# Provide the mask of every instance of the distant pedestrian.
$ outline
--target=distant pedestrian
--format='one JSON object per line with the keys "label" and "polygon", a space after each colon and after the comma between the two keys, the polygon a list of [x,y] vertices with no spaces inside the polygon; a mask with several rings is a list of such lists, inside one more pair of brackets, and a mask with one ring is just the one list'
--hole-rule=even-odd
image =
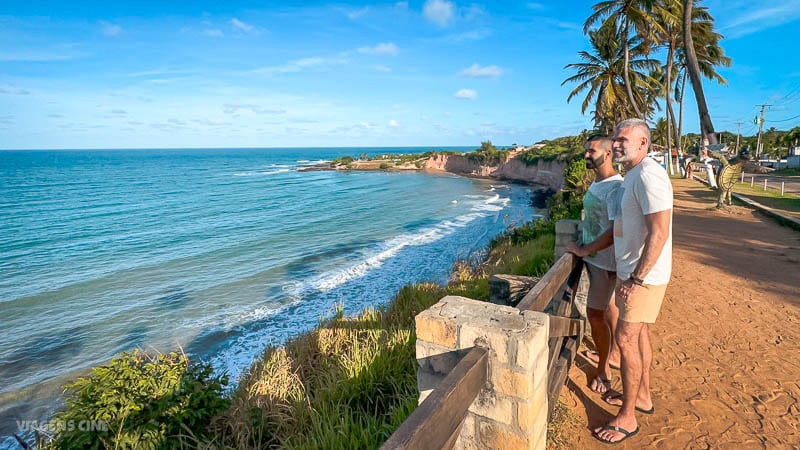
{"label": "distant pedestrian", "polygon": [[613,303],[614,291],[616,283],[616,265],[613,246],[613,209],[618,200],[617,195],[623,179],[613,167],[612,141],[607,135],[592,135],[587,141],[584,155],[586,167],[595,172],[595,179],[584,196],[584,215],[581,245],[573,242],[566,250],[584,259],[590,282],[587,304],[587,313],[591,328],[591,334],[597,350],[597,370],[588,383],[592,391],[603,394],[610,390],[610,367],[613,363],[618,368],[620,359],[619,350],[613,339],[618,315],[618,310]]}
{"label": "distant pedestrian", "polygon": [[654,411],[650,388],[650,370],[652,355],[649,333],[649,324],[656,322],[671,274],[672,262],[672,217],[673,201],[672,186],[666,171],[647,155],[650,139],[650,129],[642,119],[628,119],[617,125],[613,140],[614,157],[627,171],[621,187],[619,210],[614,216],[614,243],[617,273],[617,286],[615,297],[620,314],[615,336],[621,352],[622,395],[608,395],[605,401],[622,406],[619,412],[607,425],[594,429],[594,437],[606,443],[620,443],[639,432],[635,411],[651,415]]}
{"label": "distant pedestrian", "polygon": [[715,159],[710,155],[708,146],[705,143],[702,150],[702,155],[701,160],[704,164],[709,185],[713,188],[717,188],[716,178],[712,162]]}

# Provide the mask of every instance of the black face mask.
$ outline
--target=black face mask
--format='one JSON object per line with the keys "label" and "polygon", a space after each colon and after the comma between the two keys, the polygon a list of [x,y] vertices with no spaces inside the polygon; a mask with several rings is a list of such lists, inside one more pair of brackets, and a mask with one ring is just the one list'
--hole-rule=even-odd
{"label": "black face mask", "polygon": [[605,154],[601,154],[600,156],[593,160],[591,159],[585,159],[587,169],[594,169],[600,167],[604,162],[605,158]]}

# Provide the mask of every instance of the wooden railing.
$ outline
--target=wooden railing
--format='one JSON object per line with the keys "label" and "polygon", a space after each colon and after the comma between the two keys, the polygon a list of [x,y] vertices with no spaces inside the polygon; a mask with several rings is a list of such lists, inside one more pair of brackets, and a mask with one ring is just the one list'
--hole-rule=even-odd
{"label": "wooden railing", "polygon": [[[418,448],[423,449],[451,449],[459,434],[469,407],[486,383],[488,367],[487,350],[480,347],[473,347],[470,351],[393,434],[380,449]],[[584,332],[584,321],[579,318],[573,318],[574,304],[583,265],[582,260],[567,252],[561,257],[517,305],[517,309],[548,312],[550,322],[548,347],[549,351],[547,387],[548,399],[548,419],[552,414],[560,389],[564,384]]]}
{"label": "wooden railing", "polygon": [[565,253],[556,262],[542,279],[517,305],[517,309],[548,312],[550,326],[548,348],[549,352],[548,369],[548,419],[552,416],[561,388],[565,383],[570,367],[573,362],[584,333],[585,323],[583,319],[576,317],[574,306],[584,262],[570,253]]}
{"label": "wooden railing", "polygon": [[476,346],[471,349],[437,387],[392,435],[381,448],[386,449],[397,449],[402,448],[435,450],[453,447],[469,407],[486,383],[488,366],[488,349]]}

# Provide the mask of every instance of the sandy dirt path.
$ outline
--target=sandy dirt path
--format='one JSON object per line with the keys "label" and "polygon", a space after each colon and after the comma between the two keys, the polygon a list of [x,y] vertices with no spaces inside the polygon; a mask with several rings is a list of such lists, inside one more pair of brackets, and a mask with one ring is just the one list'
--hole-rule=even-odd
{"label": "sandy dirt path", "polygon": [[[713,209],[715,193],[696,181],[672,180],[675,189],[673,274],[658,321],[651,329],[654,352],[652,383],[655,415],[638,414],[640,433],[617,448],[716,448],[757,449],[800,448],[800,232],[779,225],[757,212],[736,206],[720,211]],[[560,398],[581,421],[571,433],[569,448],[604,448],[608,447],[593,438],[588,428],[605,424],[618,409],[607,404],[587,388],[587,372],[593,369],[580,353]],[[615,389],[622,389],[618,371],[613,371]]]}

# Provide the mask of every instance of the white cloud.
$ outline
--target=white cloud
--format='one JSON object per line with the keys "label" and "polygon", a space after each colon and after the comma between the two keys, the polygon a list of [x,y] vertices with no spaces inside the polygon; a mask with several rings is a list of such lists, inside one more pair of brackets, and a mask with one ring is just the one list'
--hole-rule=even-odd
{"label": "white cloud", "polygon": [[476,78],[498,77],[505,73],[503,69],[495,65],[487,66],[483,67],[475,63],[467,68],[461,71],[459,75],[467,77]]}
{"label": "white cloud", "polygon": [[377,64],[372,66],[375,71],[387,73],[392,71],[393,70],[389,67],[384,65]]}
{"label": "white cloud", "polygon": [[363,8],[362,8],[350,11],[347,12],[347,17],[351,20],[355,20],[365,15],[369,12],[370,8],[369,7],[365,7]]}
{"label": "white cloud", "polygon": [[67,49],[40,49],[30,50],[24,49],[17,51],[0,51],[0,62],[13,61],[39,62],[46,61],[64,61],[77,59],[89,55],[89,53]]}
{"label": "white cloud", "polygon": [[473,100],[477,98],[477,93],[475,90],[463,88],[457,91],[454,95],[457,98],[471,100]]}
{"label": "white cloud", "polygon": [[397,128],[400,126],[397,120],[393,119],[391,119],[390,121],[389,119],[388,125],[393,128]]}
{"label": "white cloud", "polygon": [[286,113],[286,110],[280,109],[267,109],[262,107],[258,105],[250,104],[224,104],[224,114],[237,114],[241,112],[248,112],[258,114],[264,114],[281,115]]}
{"label": "white cloud", "polygon": [[210,37],[221,37],[224,35],[222,31],[218,29],[207,29],[203,31],[203,34]]}
{"label": "white cloud", "polygon": [[471,30],[466,32],[455,34],[449,35],[443,39],[447,42],[456,43],[460,43],[466,41],[471,41],[480,40],[485,38],[491,35],[491,31],[487,29],[479,29],[475,30]]}
{"label": "white cloud", "polygon": [[527,8],[531,10],[544,10],[545,8],[546,7],[542,4],[540,3],[530,2],[528,3],[527,4]]}
{"label": "white cloud", "polygon": [[445,0],[427,0],[423,7],[423,14],[426,19],[441,27],[445,27],[452,21],[454,14],[454,5],[452,2]]}
{"label": "white cloud", "polygon": [[107,36],[111,37],[115,37],[119,36],[122,32],[122,27],[118,25],[113,24],[109,22],[101,20],[100,24],[102,28],[102,33]]}
{"label": "white cloud", "polygon": [[468,21],[472,21],[480,18],[486,16],[486,11],[482,6],[475,4],[471,4],[462,14],[463,18]]}
{"label": "white cloud", "polygon": [[277,66],[269,66],[256,69],[254,72],[268,75],[294,73],[310,69],[316,69],[344,64],[348,62],[347,58],[339,57],[333,58],[313,57],[309,57],[291,61],[283,65]]}
{"label": "white cloud", "polygon": [[384,55],[395,55],[399,52],[397,46],[393,43],[380,43],[373,47],[360,47],[358,50],[359,53],[367,54]]}
{"label": "white cloud", "polygon": [[231,18],[230,23],[234,28],[244,32],[247,33],[254,31],[255,27],[252,25],[246,23],[236,18]]}
{"label": "white cloud", "polygon": [[787,23],[800,18],[800,0],[791,0],[778,3],[753,3],[761,9],[754,9],[743,11],[739,15],[723,25],[720,29],[730,38],[737,38]]}

